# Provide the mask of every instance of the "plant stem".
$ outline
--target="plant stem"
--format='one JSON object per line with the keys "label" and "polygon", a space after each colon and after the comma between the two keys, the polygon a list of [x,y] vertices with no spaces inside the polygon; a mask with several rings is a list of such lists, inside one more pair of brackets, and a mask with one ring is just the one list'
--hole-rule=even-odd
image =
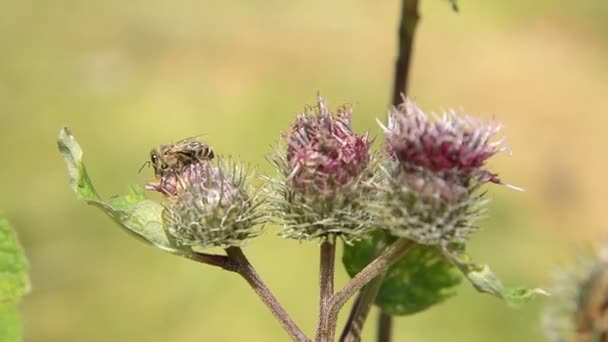
{"label": "plant stem", "polygon": [[229,247],[225,249],[226,255],[218,255],[195,252],[184,256],[195,261],[218,267],[228,271],[237,273],[244,278],[272,313],[292,339],[299,342],[310,342],[310,340],[294,322],[269,289],[263,282],[249,261],[244,254],[241,248],[237,247]]}
{"label": "plant stem", "polygon": [[411,246],[413,246],[413,242],[405,239],[400,239],[385,248],[379,256],[371,262],[345,285],[344,287],[333,296],[329,309],[326,313],[327,317],[320,319],[326,320],[327,328],[327,335],[322,336],[325,339],[317,339],[317,342],[324,342],[333,341],[335,332],[338,314],[343,305],[359,290],[373,279],[382,273],[408,251]]}
{"label": "plant stem", "polygon": [[[398,56],[395,65],[392,104],[397,107],[401,102],[403,97],[408,95],[408,89],[409,75],[414,38],[416,27],[420,18],[418,10],[418,0],[403,0],[400,26],[399,31],[399,47]],[[384,312],[380,311],[378,315],[378,327],[377,342],[390,342],[392,334],[392,317]]]}
{"label": "plant stem", "polygon": [[[361,335],[365,322],[382,285],[386,272],[384,272],[375,278],[360,291],[350,312],[349,317],[340,337],[340,342],[356,342],[361,341]],[[374,256],[377,256],[386,246],[388,237],[384,234],[383,237],[376,242],[375,247]]]}
{"label": "plant stem", "polygon": [[357,341],[351,337],[355,336],[360,336],[361,329],[356,325],[358,321],[358,317],[360,314],[360,308],[362,303],[363,297],[366,287],[364,287],[358,294],[353,301],[352,307],[339,339],[340,342],[353,341]]}
{"label": "plant stem", "polygon": [[205,253],[193,252],[195,253],[183,255],[192,260],[202,263],[221,268],[225,270],[233,272],[237,272],[238,266],[228,257],[224,255],[220,255],[210,254]]}
{"label": "plant stem", "polygon": [[364,324],[378,294],[381,286],[387,272],[384,272],[365,285],[359,293],[357,300],[351,311],[348,322],[344,329],[340,338],[340,342],[357,342],[361,341],[361,335]]}
{"label": "plant stem", "polygon": [[418,8],[418,0],[403,0],[400,26],[399,31],[399,45],[398,56],[395,64],[393,93],[392,100],[392,104],[396,106],[400,104],[402,95],[407,95],[407,90],[414,36],[416,27],[419,19]]}
{"label": "plant stem", "polygon": [[248,283],[264,303],[271,311],[275,317],[294,341],[310,341],[306,335],[302,331],[291,318],[269,289],[263,282],[244,254],[241,248],[237,247],[229,247],[225,249],[228,258],[238,266],[235,272],[241,275]]}
{"label": "plant stem", "polygon": [[392,337],[392,327],[393,321],[392,316],[381,311],[378,316],[378,325],[377,338],[377,342],[390,342]]}
{"label": "plant stem", "polygon": [[[402,101],[402,96],[407,96],[409,73],[413,48],[413,43],[416,27],[419,20],[418,5],[418,0],[403,0],[399,31],[398,52],[395,64],[393,90],[391,102],[393,106],[398,106]],[[363,300],[360,294],[355,301],[345,328],[342,334],[341,341],[346,341],[346,337],[349,335],[348,331],[354,329],[362,329],[364,322],[367,312],[360,311],[363,307],[359,304]],[[391,320],[389,316],[380,317],[384,321]],[[385,324],[383,329],[390,329],[392,324]],[[358,341],[358,339],[351,339],[355,336],[350,336],[348,341]],[[389,330],[386,336],[392,335]],[[360,321],[360,326],[357,325],[356,321]],[[379,315],[385,315],[382,311]],[[360,335],[360,331],[354,333]],[[382,342],[390,341],[390,336],[389,339]],[[363,314],[365,317],[358,317]],[[371,296],[371,293],[366,294]],[[383,328],[379,326],[379,329]]]}
{"label": "plant stem", "polygon": [[316,341],[333,341],[333,336],[330,337],[331,334],[328,330],[329,325],[326,319],[329,317],[328,314],[332,300],[334,289],[334,280],[335,258],[336,242],[330,237],[320,245],[320,292],[319,317],[317,326]]}

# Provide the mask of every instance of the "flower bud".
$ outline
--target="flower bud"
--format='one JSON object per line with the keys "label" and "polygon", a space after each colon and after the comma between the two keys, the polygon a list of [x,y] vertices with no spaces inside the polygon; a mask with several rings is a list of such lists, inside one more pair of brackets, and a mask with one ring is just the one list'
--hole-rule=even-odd
{"label": "flower bud", "polygon": [[252,195],[248,194],[249,178],[245,170],[234,164],[215,165],[209,162],[191,164],[178,174],[167,175],[150,184],[148,188],[156,190],[166,195],[169,201],[165,206],[163,216],[167,226],[167,231],[175,240],[179,244],[195,248],[240,246],[245,240],[259,235],[260,231],[254,227],[264,222],[265,216],[258,210],[261,202],[257,194]]}
{"label": "flower bud", "polygon": [[506,149],[501,140],[494,142],[490,140],[500,131],[501,126],[492,123],[486,124],[467,116],[460,116],[453,110],[447,111],[433,122],[422,110],[408,99],[398,107],[390,109],[387,127],[382,127],[386,135],[386,149],[391,161],[386,168],[389,173],[389,189],[387,197],[389,204],[385,216],[390,216],[388,227],[394,235],[409,238],[423,244],[463,243],[476,228],[473,224],[485,203],[475,191],[483,184],[489,182],[502,184],[498,175],[487,170],[485,164],[490,157]]}
{"label": "flower bud", "polygon": [[284,228],[281,234],[286,237],[301,239],[324,238],[334,233],[349,241],[367,230],[368,216],[363,210],[363,194],[366,192],[362,184],[370,172],[370,143],[367,133],[361,136],[357,135],[351,128],[352,107],[346,106],[339,107],[335,114],[329,111],[324,100],[318,96],[317,107],[307,108],[304,113],[298,114],[289,131],[281,135],[287,147],[270,158],[281,176],[277,179],[269,179],[275,186],[270,192],[274,209],[277,216],[281,217]]}

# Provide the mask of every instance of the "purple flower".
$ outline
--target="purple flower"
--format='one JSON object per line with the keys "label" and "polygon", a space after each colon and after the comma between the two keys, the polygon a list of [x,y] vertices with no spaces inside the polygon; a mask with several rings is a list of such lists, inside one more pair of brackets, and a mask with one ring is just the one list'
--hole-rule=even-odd
{"label": "purple flower", "polygon": [[356,135],[351,128],[352,107],[346,106],[339,107],[336,114],[332,114],[327,108],[325,101],[319,95],[317,108],[310,108],[298,115],[289,132],[282,135],[287,144],[287,152],[286,157],[290,170],[289,179],[295,188],[304,193],[312,192],[331,197],[335,192],[350,184],[357,179],[368,163],[370,158],[369,153],[370,143],[367,133],[361,136]]}
{"label": "purple flower", "polygon": [[386,166],[389,183],[386,194],[386,203],[378,209],[385,218],[384,226],[394,235],[412,239],[422,244],[435,245],[454,242],[463,243],[477,229],[475,222],[480,215],[486,201],[482,199],[483,195],[475,192],[486,182],[503,184],[497,174],[487,170],[486,161],[495,154],[507,150],[502,139],[492,140],[501,131],[501,126],[492,122],[484,123],[471,117],[458,115],[451,109],[433,120],[412,102],[406,99],[399,107],[390,109],[387,127],[381,125],[386,135],[386,150],[390,158]]}
{"label": "purple flower", "polygon": [[280,135],[286,144],[268,158],[278,171],[278,177],[265,177],[270,186],[265,190],[268,195],[270,211],[278,218],[283,227],[279,235],[300,240],[329,239],[337,236],[347,242],[359,240],[375,227],[371,225],[373,216],[365,209],[374,192],[371,185],[374,179],[373,165],[377,165],[375,155],[370,153],[371,144],[367,134],[357,135],[351,128],[352,109],[348,106],[339,107],[335,114],[329,111],[324,100],[319,95],[316,106],[306,108],[303,113],[298,114],[289,131]]}
{"label": "purple flower", "polygon": [[487,170],[485,163],[492,156],[507,149],[502,140],[491,141],[501,131],[501,125],[491,122],[487,124],[468,116],[460,116],[453,110],[449,110],[433,123],[429,118],[416,104],[408,99],[397,108],[392,108],[389,114],[388,128],[383,126],[386,136],[386,143],[389,154],[398,161],[402,171],[409,176],[409,182],[416,188],[416,176],[423,173],[429,176],[439,192],[445,192],[446,197],[450,197],[449,185],[466,188],[474,181],[478,183],[492,182],[498,184],[503,184],[498,175]]}

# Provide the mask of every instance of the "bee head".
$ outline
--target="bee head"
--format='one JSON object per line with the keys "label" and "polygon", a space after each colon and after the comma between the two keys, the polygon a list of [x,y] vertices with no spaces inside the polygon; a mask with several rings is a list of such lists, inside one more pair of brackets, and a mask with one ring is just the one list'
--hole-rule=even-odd
{"label": "bee head", "polygon": [[156,175],[158,175],[169,169],[169,165],[166,163],[166,159],[162,158],[160,154],[167,155],[166,151],[158,151],[157,149],[153,149],[150,153],[150,161],[147,163],[150,163],[153,167],[155,171]]}
{"label": "bee head", "polygon": [[156,150],[152,150],[150,153],[150,161],[154,167],[156,167],[158,162],[159,158],[158,154]]}

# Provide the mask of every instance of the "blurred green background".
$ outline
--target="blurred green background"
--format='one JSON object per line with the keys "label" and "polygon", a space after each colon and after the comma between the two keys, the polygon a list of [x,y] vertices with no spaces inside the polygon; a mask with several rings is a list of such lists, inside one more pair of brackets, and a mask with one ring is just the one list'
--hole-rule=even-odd
{"label": "blurred green background", "polygon": [[[390,91],[400,1],[191,1],[0,0],[0,142],[2,153],[0,209],[17,229],[31,262],[33,290],[21,303],[27,341],[285,341],[287,336],[246,284],[236,276],[158,251],[128,237],[99,211],[78,201],[70,189],[65,168],[54,143],[60,127],[68,124],[83,147],[90,174],[104,197],[124,192],[128,184],[143,184],[152,177],[150,169],[137,173],[152,146],[199,134],[218,151],[252,162],[263,173],[271,171],[264,157],[304,104],[313,104],[318,90],[333,107],[348,101],[355,107],[354,128],[380,134],[375,119],[385,117]],[[528,189],[522,194],[497,186],[489,187],[493,202],[483,230],[474,237],[469,248],[476,261],[490,263],[506,284],[548,285],[553,267],[566,260],[575,246],[605,236],[608,95],[608,3],[602,0],[572,1],[460,1],[461,13],[453,14],[447,1],[423,0],[416,42],[410,94],[427,111],[456,106],[480,117],[494,117],[503,122],[513,156],[499,155],[491,165],[505,181]],[[458,296],[427,312],[396,320],[395,341],[541,341],[539,318],[544,299],[516,309],[462,284]],[[311,335],[316,321],[318,256],[316,244],[279,240],[270,226],[266,234],[246,247],[246,253],[298,323]],[[367,325],[365,341],[372,341],[373,324]],[[337,284],[346,282],[346,273],[340,268]]]}

